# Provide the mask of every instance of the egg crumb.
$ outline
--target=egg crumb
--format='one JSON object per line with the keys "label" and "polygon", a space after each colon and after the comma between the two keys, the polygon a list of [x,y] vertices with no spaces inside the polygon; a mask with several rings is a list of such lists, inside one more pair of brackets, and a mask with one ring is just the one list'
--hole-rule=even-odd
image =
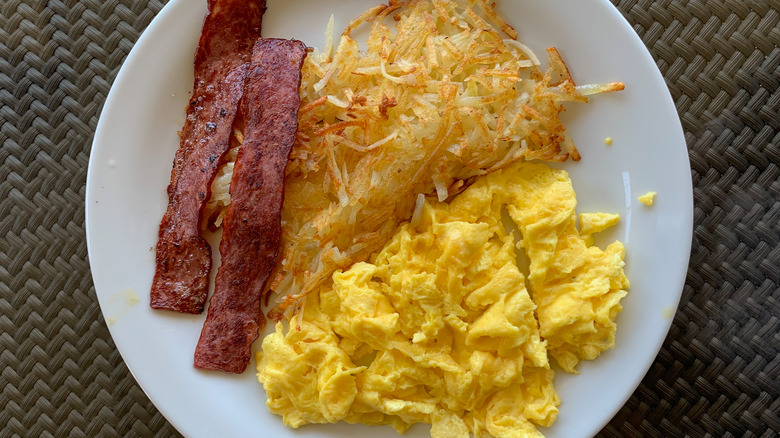
{"label": "egg crumb", "polygon": [[604,142],[606,145],[610,145],[614,142],[613,141],[612,137],[606,137],[604,141]]}
{"label": "egg crumb", "polygon": [[[518,163],[480,178],[448,204],[426,199],[414,224],[403,223],[383,249],[368,260],[334,273],[330,281],[306,297],[289,323],[277,323],[274,332],[265,337],[257,359],[258,378],[266,390],[268,408],[291,427],[341,421],[391,425],[401,434],[415,423],[431,423],[431,437],[508,436],[542,436],[536,426],[550,427],[557,418],[559,402],[547,353],[566,371],[575,372],[578,361],[592,359],[614,344],[615,318],[622,308],[619,303],[629,285],[623,271],[624,246],[616,241],[602,250],[588,243],[591,235],[618,223],[618,215],[595,213],[580,215],[580,231],[576,226],[576,198],[567,172],[536,163]],[[527,276],[522,273],[516,248],[524,252],[528,259]],[[502,217],[507,214],[517,229],[507,229]]]}
{"label": "egg crumb", "polygon": [[647,206],[652,206],[654,203],[655,196],[657,195],[657,192],[651,191],[643,195],[638,197],[638,201]]}

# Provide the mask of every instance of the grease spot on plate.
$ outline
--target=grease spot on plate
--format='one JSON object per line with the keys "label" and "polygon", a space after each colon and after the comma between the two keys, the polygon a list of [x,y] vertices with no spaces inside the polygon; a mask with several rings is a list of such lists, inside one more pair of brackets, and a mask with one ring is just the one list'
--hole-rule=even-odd
{"label": "grease spot on plate", "polygon": [[136,292],[131,288],[127,288],[111,297],[109,301],[111,307],[115,309],[110,316],[106,318],[107,324],[110,326],[114,325],[119,320],[127,314],[134,306],[140,302],[140,298]]}

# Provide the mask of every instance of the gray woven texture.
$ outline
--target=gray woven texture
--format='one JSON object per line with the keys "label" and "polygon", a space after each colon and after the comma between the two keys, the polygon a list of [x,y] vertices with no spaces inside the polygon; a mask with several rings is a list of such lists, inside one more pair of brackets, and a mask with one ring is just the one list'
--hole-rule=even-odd
{"label": "gray woven texture", "polygon": [[[780,164],[780,0],[707,0],[689,1],[613,0],[648,46],[667,81],[682,121],[691,158],[695,199],[695,227],[691,262],[679,311],[660,354],[634,395],[600,434],[605,437],[682,436],[776,437],[780,432]],[[152,405],[131,376],[116,350],[99,309],[89,271],[85,241],[84,202],[87,162],[98,115],[111,84],[135,40],[165,2],[157,0],[5,0],[0,3],[0,395],[0,436],[174,436],[178,434]]]}

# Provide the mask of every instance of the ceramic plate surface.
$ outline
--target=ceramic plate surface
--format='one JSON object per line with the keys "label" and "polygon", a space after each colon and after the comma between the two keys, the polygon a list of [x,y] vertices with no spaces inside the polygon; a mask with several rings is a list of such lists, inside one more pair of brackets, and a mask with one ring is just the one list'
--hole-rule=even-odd
{"label": "ceramic plate surface", "polygon": [[[687,151],[678,116],[661,74],[640,39],[616,9],[606,0],[503,0],[497,8],[518,31],[520,39],[541,55],[548,46],[557,46],[578,84],[618,81],[626,83],[626,91],[593,97],[590,104],[568,104],[563,118],[584,159],[563,165],[571,174],[578,197],[579,212],[607,211],[621,214],[621,224],[602,239],[620,239],[627,245],[626,270],[632,286],[618,318],[617,346],[592,362],[581,363],[579,376],[557,372],[555,383],[562,401],[556,425],[542,431],[549,437],[591,437],[617,412],[637,386],[654,359],[672,322],[687,270],[692,230],[692,185]],[[205,0],[171,0],[146,30],[126,60],[110,92],[97,129],[89,165],[87,189],[87,236],[91,268],[99,302],[116,344],[133,375],[162,413],[187,437],[235,436],[360,437],[370,434],[376,438],[398,436],[391,428],[341,424],[306,427],[293,432],[265,407],[265,393],[255,377],[254,361],[243,375],[233,376],[196,370],[192,365],[193,354],[205,315],[190,316],[150,310],[149,291],[155,267],[154,251],[159,222],[167,205],[166,187],[193,80],[193,58],[206,8]],[[311,46],[322,47],[327,19],[334,13],[338,30],[369,5],[363,0],[269,0],[262,33],[266,37],[298,38]],[[649,190],[659,192],[654,207],[647,208],[635,199]],[[407,433],[408,438],[428,436],[429,427],[418,424]],[[614,139],[611,146],[604,145],[606,136]]]}

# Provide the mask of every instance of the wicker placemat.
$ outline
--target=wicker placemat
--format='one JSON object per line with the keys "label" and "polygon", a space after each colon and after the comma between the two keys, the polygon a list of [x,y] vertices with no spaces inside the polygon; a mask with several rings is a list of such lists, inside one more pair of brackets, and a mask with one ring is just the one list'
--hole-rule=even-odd
{"label": "wicker placemat", "polygon": [[[683,123],[690,154],[695,191],[695,227],[691,262],[680,308],[662,351],[637,391],[603,431],[602,436],[715,436],[776,437],[780,432],[780,211],[780,0],[613,0],[649,47],[667,81]],[[157,0],[4,0],[0,5],[0,253],[0,436],[174,436],[178,434],[142,393],[117,353],[98,306],[89,271],[85,241],[84,206],[86,171],[92,136],[107,92],[132,44],[165,2]]]}

